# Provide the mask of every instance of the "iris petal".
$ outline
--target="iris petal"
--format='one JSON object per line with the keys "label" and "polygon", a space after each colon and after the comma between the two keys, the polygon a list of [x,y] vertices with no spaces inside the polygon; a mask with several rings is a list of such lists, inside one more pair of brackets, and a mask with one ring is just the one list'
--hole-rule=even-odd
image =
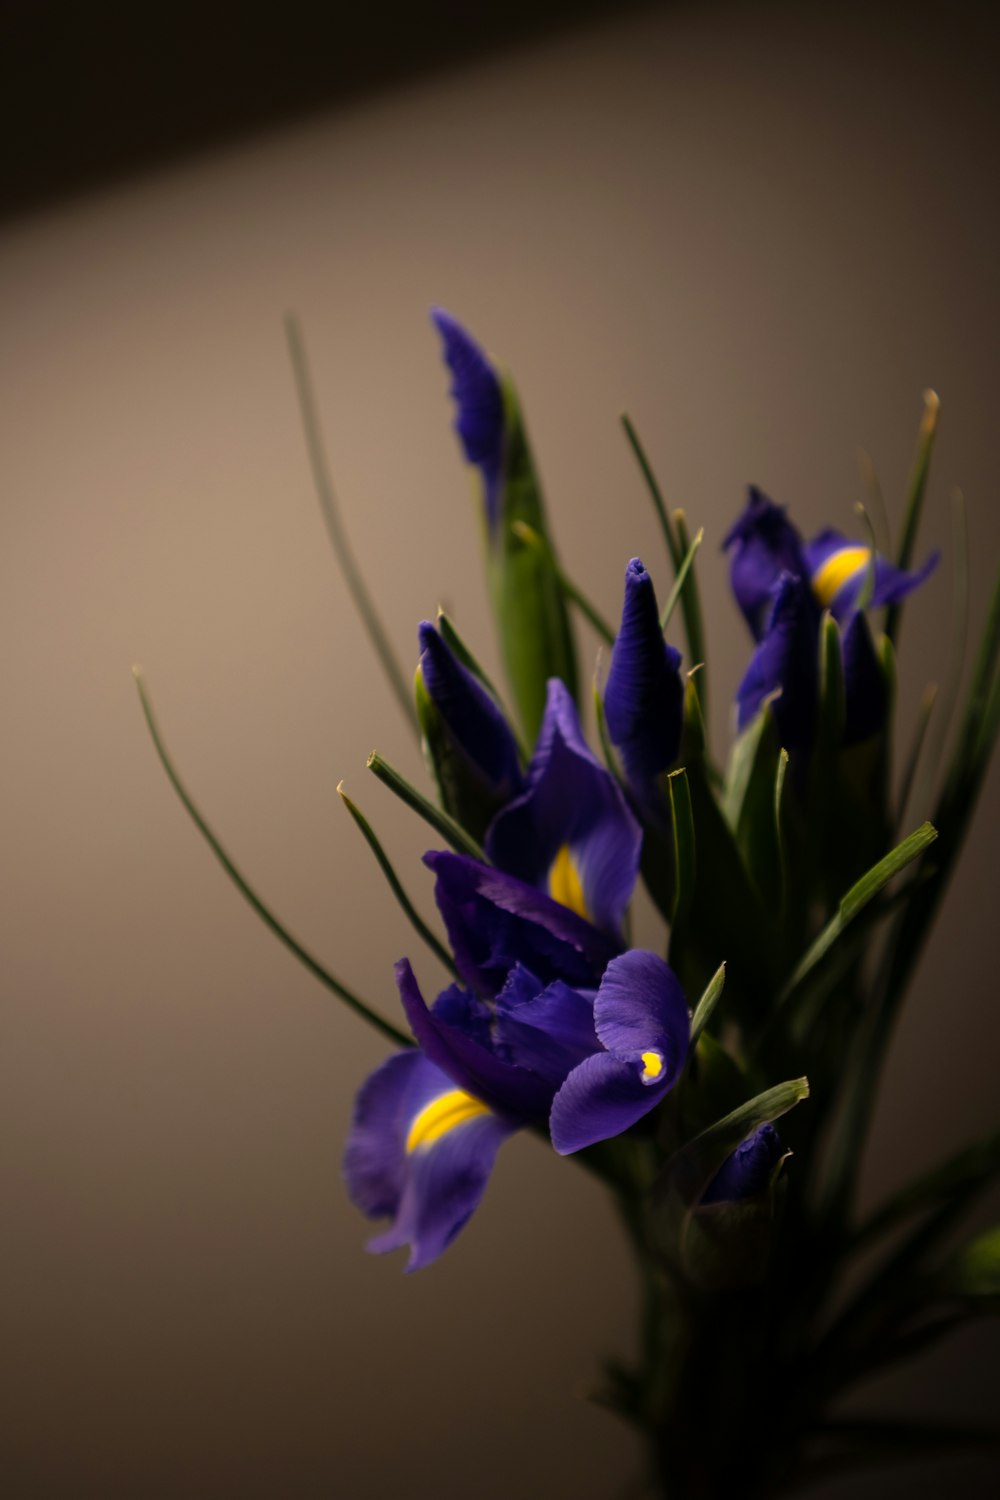
{"label": "iris petal", "polygon": [[566,1155],[622,1133],[656,1106],[666,1092],[665,1088],[645,1084],[642,1080],[642,1060],[626,1060],[605,1051],[583,1060],[567,1077],[554,1098],[550,1118],[550,1131],[553,1147],[559,1154]]}
{"label": "iris petal", "polygon": [[806,578],[807,570],[800,534],[787,518],[784,508],[776,505],[761,491],[754,486],[749,486],[747,507],[724,538],[723,549],[735,548],[731,565],[731,584],[734,595],[756,640],[760,640],[763,634],[774,588],[783,572]]}
{"label": "iris petal", "polygon": [[[821,601],[840,623],[847,621],[855,610],[855,603],[865,580],[870,554],[868,547],[851,541],[839,531],[826,529],[804,547],[805,560],[813,586],[825,594]],[[900,569],[880,555],[876,553],[874,586],[871,607],[896,604],[926,580],[939,561],[939,554],[934,552],[919,570],[909,571]]]}
{"label": "iris petal", "polygon": [[390,1057],[368,1080],[360,1091],[344,1157],[344,1172],[351,1199],[368,1217],[392,1217],[391,1227],[369,1242],[369,1250],[379,1253],[409,1245],[411,1252],[407,1270],[416,1270],[436,1258],[451,1242],[478,1205],[492,1169],[496,1150],[516,1126],[482,1110],[452,1111],[450,1128],[440,1129],[423,1147],[407,1151],[407,1142],[414,1120],[436,1100],[455,1091],[451,1080],[418,1051],[411,1051]]}
{"label": "iris petal", "polygon": [[779,580],[764,634],[754,653],[737,692],[738,726],[741,730],[749,724],[771,694],[779,693],[774,710],[782,743],[790,751],[809,747],[814,734],[818,686],[818,643],[819,609],[804,578],[785,573]]}
{"label": "iris petal", "polygon": [[423,859],[437,877],[435,894],[461,978],[481,994],[494,996],[501,990],[511,969],[521,962],[544,984],[559,978],[584,986],[594,985],[609,960],[619,951],[618,945],[598,929],[532,885],[472,859],[446,851],[430,851]]}
{"label": "iris petal", "polygon": [[539,740],[527,774],[527,790],[496,815],[486,837],[486,852],[497,866],[529,884],[545,888],[551,867],[567,845],[581,883],[584,906],[598,927],[617,935],[637,877],[642,834],[616,782],[595,758],[584,740],[573,700],[560,680],[551,678]]}
{"label": "iris petal", "polygon": [[667,1090],[677,1081],[686,1059],[690,1032],[690,1015],[681,985],[670,966],[655,953],[635,949],[611,961],[602,978],[594,1006],[595,1028],[601,1043],[613,1054],[629,1056],[655,1051],[661,1059],[660,1066],[654,1070],[657,1081]]}
{"label": "iris petal", "polygon": [[765,1122],[752,1132],[725,1161],[700,1199],[702,1204],[737,1201],[763,1193],[768,1187],[773,1170],[785,1151],[777,1131],[771,1123]]}
{"label": "iris petal", "polygon": [[457,406],[455,425],[467,461],[480,469],[484,481],[487,515],[491,530],[495,527],[499,514],[502,485],[504,442],[504,415],[502,389],[496,371],[482,350],[458,321],[441,308],[433,308],[431,316],[443,343],[444,357],[452,376],[451,394]]}

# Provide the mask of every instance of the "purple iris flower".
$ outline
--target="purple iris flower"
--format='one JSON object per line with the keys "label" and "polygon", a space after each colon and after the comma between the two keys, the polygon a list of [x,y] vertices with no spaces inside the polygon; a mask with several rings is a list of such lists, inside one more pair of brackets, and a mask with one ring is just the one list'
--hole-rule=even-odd
{"label": "purple iris flower", "polygon": [[485,791],[499,802],[506,802],[523,789],[524,784],[516,739],[501,709],[477,677],[457,657],[433,625],[425,621],[419,627],[420,658],[419,669],[427,692],[454,742],[462,752],[470,772],[480,780]]}
{"label": "purple iris flower", "polygon": [[633,950],[610,963],[597,992],[577,990],[559,979],[545,986],[524,966],[515,966],[495,1000],[487,1003],[454,984],[428,1009],[406,959],[395,969],[403,1006],[421,1050],[396,1054],[375,1071],[359,1093],[343,1166],[351,1199],[369,1217],[390,1217],[391,1227],[369,1244],[375,1252],[411,1245],[408,1269],[417,1269],[440,1255],[478,1206],[500,1144],[513,1130],[549,1119],[553,1145],[563,1155],[622,1133],[655,1107],[679,1078],[687,1055],[690,1016],[679,983],[665,962],[653,954]]}
{"label": "purple iris flower", "polygon": [[[774,504],[758,488],[750,486],[746,508],[725,537],[723,549],[735,548],[731,564],[731,583],[734,594],[756,640],[762,638],[774,589],[783,572],[807,579],[819,606],[829,609],[840,624],[846,622],[853,613],[870,564],[871,547],[851,541],[841,533],[828,528],[807,544],[787,517],[784,508]],[[872,607],[896,604],[927,578],[940,558],[935,551],[917,571],[903,571],[876,553]]]}
{"label": "purple iris flower", "polygon": [[759,1196],[767,1190],[775,1167],[786,1153],[775,1126],[766,1121],[756,1128],[723,1163],[700,1200],[702,1205],[736,1202]]}
{"label": "purple iris flower", "polygon": [[554,678],[548,681],[546,706],[536,748],[526,774],[526,789],[495,816],[486,834],[485,851],[497,868],[547,892],[552,898],[619,941],[621,924],[637,878],[642,834],[617,783],[595,757],[583,737],[574,703],[563,683]]}
{"label": "purple iris flower", "polygon": [[[840,624],[849,619],[856,608],[856,601],[865,581],[871,558],[871,549],[866,545],[853,542],[835,530],[826,529],[804,547],[804,554],[813,590],[820,604],[831,611]],[[897,604],[924,581],[938,564],[940,554],[933,552],[918,571],[901,570],[877,553],[875,558],[873,591],[870,603],[872,607]]]}
{"label": "purple iris flower", "polygon": [[451,392],[457,407],[455,426],[467,461],[479,468],[484,482],[487,517],[490,530],[494,529],[499,516],[504,454],[504,408],[501,384],[496,371],[480,347],[457,321],[442,308],[432,308],[431,317],[443,341],[444,356],[452,376]]}
{"label": "purple iris flower", "polygon": [[604,698],[604,710],[610,739],[621,755],[629,786],[642,813],[655,822],[663,810],[663,796],[657,791],[657,778],[675,763],[679,751],[683,719],[684,688],[680,670],[681,654],[662,637],[653,581],[638,557],[627,563],[621,624],[615,643]]}
{"label": "purple iris flower", "polygon": [[731,584],[734,595],[755,639],[761,639],[775,586],[783,573],[807,578],[808,570],[799,533],[787,518],[785,508],[777,506],[759,488],[750,485],[747,505],[724,539],[723,550],[735,547],[731,564]]}

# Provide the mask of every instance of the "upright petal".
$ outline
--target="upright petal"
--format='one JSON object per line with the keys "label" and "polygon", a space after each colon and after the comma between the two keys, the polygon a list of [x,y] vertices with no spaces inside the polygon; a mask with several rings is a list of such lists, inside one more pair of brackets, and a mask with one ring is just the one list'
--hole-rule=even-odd
{"label": "upright petal", "polygon": [[725,1202],[736,1202],[762,1194],[769,1187],[774,1169],[786,1153],[774,1125],[766,1121],[754,1130],[725,1161],[711,1182],[700,1200],[702,1205]]}
{"label": "upright petal", "polygon": [[680,672],[680,652],[664,642],[652,580],[639,559],[634,557],[626,568],[624,604],[604,697],[604,710],[610,738],[621,754],[626,776],[641,808],[656,811],[655,779],[675,762],[679,750],[683,717],[684,688]]}
{"label": "upright petal", "polygon": [[773,708],[783,746],[790,751],[808,748],[814,737],[818,687],[818,636],[820,613],[804,578],[786,573],[779,579],[764,634],[752,657],[746,673],[737,691],[738,727],[742,730],[752,721],[768,696],[779,693]]}
{"label": "upright petal", "polygon": [[442,308],[433,308],[431,317],[443,341],[444,357],[452,376],[451,392],[457,407],[455,426],[467,461],[479,468],[483,478],[488,522],[492,531],[498,521],[502,484],[504,441],[504,411],[501,385],[497,373],[483,351],[462,326]]}
{"label": "upright petal", "polygon": [[805,578],[807,571],[800,534],[787,518],[784,507],[777,506],[755,486],[749,486],[747,506],[724,539],[723,549],[735,548],[731,564],[731,584],[734,595],[756,640],[761,640],[774,588],[783,572]]}
{"label": "upright petal", "polygon": [[[871,546],[851,541],[837,530],[826,529],[804,547],[804,553],[814,594],[822,607],[829,608],[836,619],[843,624],[855,610],[857,598],[866,578],[871,558]],[[935,568],[940,556],[935,551],[919,570],[911,571],[901,570],[879,554],[875,557],[875,575],[871,607],[896,604],[921,584]]]}
{"label": "upright petal", "polygon": [[386,1231],[368,1243],[377,1254],[409,1244],[411,1252],[407,1270],[416,1270],[438,1257],[454,1238],[480,1202],[499,1145],[517,1126],[490,1113],[480,1101],[456,1089],[452,1081],[417,1050],[391,1056],[368,1080],[359,1093],[344,1158],[344,1172],[351,1200],[369,1217],[389,1217],[394,1221]]}
{"label": "upright petal", "polygon": [[642,834],[617,784],[592,753],[584,740],[573,701],[559,679],[550,679],[543,725],[527,776],[527,790],[496,816],[486,836],[486,852],[497,866],[529,884],[543,888],[608,933],[617,935],[637,877]]}
{"label": "upright petal", "polygon": [[600,1049],[594,1026],[593,996],[584,994],[560,981],[556,981],[534,995],[525,997],[525,986],[517,986],[521,994],[513,994],[510,985],[497,998],[496,1038],[517,1065],[527,1067],[547,1080],[554,1090],[560,1086],[569,1072],[583,1060]]}
{"label": "upright petal", "polygon": [[608,1051],[622,1057],[644,1060],[644,1069],[665,1091],[675,1084],[686,1062],[690,1032],[690,1015],[680,982],[668,964],[655,953],[634,949],[613,960],[603,975],[594,1006],[595,1028],[600,1041]]}
{"label": "upright petal", "polygon": [[407,1020],[424,1053],[458,1088],[482,1101],[498,1114],[519,1123],[544,1117],[551,1098],[551,1090],[537,1074],[502,1059],[479,1027],[474,996],[467,997],[472,1016],[467,1025],[456,1011],[454,994],[450,992],[448,1009],[427,1008],[408,960],[402,959],[395,966],[396,979]]}

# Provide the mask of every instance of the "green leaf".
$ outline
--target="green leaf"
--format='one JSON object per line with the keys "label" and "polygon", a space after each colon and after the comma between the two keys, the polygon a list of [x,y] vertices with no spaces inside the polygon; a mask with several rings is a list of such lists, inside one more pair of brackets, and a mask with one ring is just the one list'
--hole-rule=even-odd
{"label": "green leaf", "polygon": [[373,751],[367,760],[367,767],[398,797],[421,817],[457,852],[471,857],[483,863],[489,863],[481,848],[454,819],[427,799],[380,755]]}
{"label": "green leaf", "polygon": [[683,943],[686,937],[685,926],[693,903],[696,878],[696,859],[695,832],[687,773],[683,768],[670,774],[667,779],[669,792],[674,853],[674,887],[671,940],[671,956],[675,957],[674,948]]}
{"label": "green leaf", "polygon": [[901,777],[896,808],[896,824],[898,828],[906,811],[912,792],[924,742],[928,727],[938,694],[937,684],[931,683],[924,690],[919,704],[917,720]]}
{"label": "green leaf", "polygon": [[[544,712],[548,678],[560,678],[575,699],[578,693],[576,657],[563,589],[545,519],[543,501],[514,386],[508,376],[500,374],[505,426],[504,476],[498,522],[486,542],[487,573],[503,660],[517,710],[528,742],[534,744]],[[526,526],[546,542],[544,547],[531,546],[518,531],[519,525]]]}
{"label": "green leaf", "polygon": [[695,1048],[701,1035],[708,1023],[724,988],[726,972],[726,966],[724,961],[719,967],[701,997],[692,1016],[690,1032],[690,1048]]}
{"label": "green leaf", "polygon": [[401,668],[350,545],[340,512],[339,502],[331,478],[319,421],[303,335],[297,319],[289,313],[285,320],[286,333],[313,480],[331,543],[349,592],[395,696],[414,731],[418,728],[406,673]]}
{"label": "green leaf", "polygon": [[666,633],[672,615],[681,596],[689,572],[693,564],[696,553],[704,538],[704,528],[700,528],[693,539],[676,574],[674,583],[661,611],[660,618],[661,632]]}
{"label": "green leaf", "polygon": [[271,931],[314,976],[360,1016],[395,1044],[408,1047],[414,1045],[413,1039],[398,1029],[362,1000],[297,941],[264,903],[238,869],[201,813],[180,777],[162,739],[141,669],[136,666],[133,670],[144,716],[158,756],[172,786],[189,816],[239,892]]}
{"label": "green leaf", "polygon": [[[896,562],[901,569],[907,569],[910,565],[920,522],[931,456],[940,410],[940,400],[934,391],[928,389],[924,394],[924,409],[919,432],[915,459],[910,479],[902,532]],[[898,638],[902,606],[901,602],[887,609],[885,632],[894,645]]]}
{"label": "green leaf", "polygon": [[777,811],[777,778],[781,773],[781,751],[773,715],[772,702],[770,698],[734,746],[725,803],[727,818],[733,828],[744,864],[764,907],[770,910],[781,910],[783,860]]}
{"label": "green leaf", "polygon": [[852,922],[887,884],[930,845],[938,835],[931,823],[925,823],[906,838],[854,884],[841,900],[838,911],[827,924],[797,966],[778,999],[778,1008],[787,1005],[842,937]]}
{"label": "green leaf", "polygon": [[407,895],[380,841],[365,817],[344,790],[342,781],[337,787],[338,795],[374,854],[392,892],[414,929],[446,969],[458,980],[459,976],[452,956],[420,916]]}
{"label": "green leaf", "polygon": [[564,596],[576,606],[607,645],[614,646],[615,632],[592,603],[556,563],[547,540],[537,531],[524,521],[514,522],[513,530],[516,536],[541,556],[548,558]]}
{"label": "green leaf", "polygon": [[[704,721],[708,723],[707,668],[705,642],[699,591],[695,568],[689,562],[687,574],[681,581],[681,594],[686,633],[691,660],[691,671],[697,670],[695,681]],[[685,514],[682,510],[675,510],[674,517],[676,532],[682,556],[686,558],[695,549],[689,538]]]}

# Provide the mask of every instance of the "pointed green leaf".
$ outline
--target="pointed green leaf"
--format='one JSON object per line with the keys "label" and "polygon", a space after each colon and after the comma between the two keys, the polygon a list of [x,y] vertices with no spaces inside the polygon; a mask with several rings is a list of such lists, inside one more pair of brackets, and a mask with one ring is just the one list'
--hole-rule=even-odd
{"label": "pointed green leaf", "polygon": [[289,314],[285,318],[286,333],[313,480],[331,543],[349,592],[395,696],[412,728],[417,729],[416,717],[405,673],[399,663],[350,545],[340,512],[339,502],[331,478],[319,421],[303,335],[297,319]]}
{"label": "pointed green leaf", "polygon": [[[940,400],[932,389],[924,392],[924,409],[920,427],[914,464],[910,479],[902,532],[896,562],[902,570],[910,566],[919,527],[931,456],[940,410]],[[885,632],[894,645],[898,638],[902,604],[889,606],[886,617]]]}
{"label": "pointed green leaf", "polygon": [[696,1203],[728,1156],[760,1125],[777,1120],[810,1095],[808,1078],[800,1077],[765,1090],[710,1126],[677,1151],[665,1168],[661,1187],[672,1186],[688,1204]]}
{"label": "pointed green leaf", "polygon": [[380,841],[365,817],[344,790],[342,781],[337,787],[338,795],[371,849],[392,892],[414,929],[446,969],[458,980],[459,976],[452,956],[420,916],[404,889]]}
{"label": "pointed green leaf", "polygon": [[1000,1226],[994,1226],[965,1245],[949,1262],[942,1273],[938,1284],[945,1295],[953,1296],[977,1305],[979,1310],[1000,1311]]}
{"label": "pointed green leaf", "polygon": [[427,799],[377,752],[372,752],[367,761],[367,767],[397,796],[429,824],[456,852],[467,855],[484,863],[489,863],[481,848],[454,819]]}
{"label": "pointed green leaf", "polygon": [[696,553],[704,538],[704,528],[700,528],[693,539],[676,574],[674,583],[661,611],[660,618],[660,627],[662,632],[666,633],[671,617],[681,596],[689,572],[693,564]]}
{"label": "pointed green leaf", "polygon": [[700,999],[692,1016],[690,1032],[690,1048],[695,1048],[701,1035],[708,1023],[724,988],[726,969],[725,961],[719,967]]}
{"label": "pointed green leaf", "polygon": [[190,818],[239,892],[272,932],[314,976],[360,1016],[395,1044],[408,1047],[414,1045],[413,1039],[384,1018],[346,986],[298,942],[263,902],[235,865],[208,824],[187,790],[167,751],[154,714],[151,700],[140,668],[136,666],[133,670],[145,719],[157,753],[169,780]]}
{"label": "pointed green leaf", "polygon": [[683,768],[670,774],[667,779],[669,791],[674,852],[674,900],[672,916],[671,951],[673,957],[675,948],[685,937],[685,924],[693,904],[696,876],[696,860],[695,833],[687,774]]}

